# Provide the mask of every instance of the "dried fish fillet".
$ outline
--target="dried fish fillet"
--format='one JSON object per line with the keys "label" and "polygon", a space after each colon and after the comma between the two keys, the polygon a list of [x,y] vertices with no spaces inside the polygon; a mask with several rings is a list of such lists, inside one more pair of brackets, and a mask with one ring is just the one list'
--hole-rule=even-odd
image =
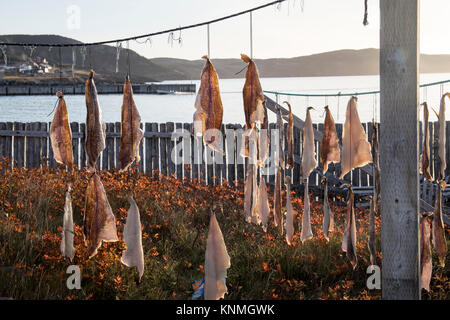
{"label": "dried fish fillet", "polygon": [[[257,127],[257,123],[259,123],[258,132],[260,129],[265,136],[263,145],[258,144],[258,164],[262,165],[268,157],[268,147],[269,139],[268,124],[267,109],[265,103],[265,99],[259,79],[259,75],[258,70],[254,61],[244,54],[241,54],[241,59],[248,64],[246,75],[246,79],[243,90],[244,109],[246,122],[245,130],[248,131]],[[248,134],[244,139],[243,150],[241,150],[241,156],[246,157],[248,156]]]}
{"label": "dried fish fillet", "polygon": [[442,191],[445,186],[445,182],[438,183],[438,191],[435,204],[435,209],[433,214],[432,225],[432,243],[435,250],[438,256],[440,265],[441,267],[445,267],[445,260],[447,252],[447,243],[445,234],[445,230],[443,221],[442,204]]}
{"label": "dried fish fillet", "polygon": [[329,163],[340,163],[340,154],[339,141],[335,127],[335,123],[328,106],[325,106],[325,112],[326,114],[324,123],[323,134],[321,145],[321,156],[320,160],[324,175],[327,172]]}
{"label": "dried fish fillet", "polygon": [[69,122],[67,109],[65,101],[62,92],[58,91],[56,95],[59,98],[57,107],[56,108],[53,120],[50,126],[50,138],[52,146],[53,153],[55,161],[59,164],[68,166],[71,169],[74,163],[73,155],[72,142],[72,135],[71,128]]}
{"label": "dried fish fillet", "polygon": [[349,100],[346,112],[346,118],[343,133],[343,149],[341,163],[341,171],[340,180],[349,172],[355,168],[360,167],[372,162],[371,148],[369,142],[367,141],[364,129],[360,121],[356,106],[357,98],[353,97]]}
{"label": "dried fish fillet", "polygon": [[137,267],[139,274],[139,281],[140,281],[144,272],[144,256],[142,244],[142,234],[139,210],[135,201],[132,197],[129,197],[130,206],[126,220],[123,233],[123,240],[126,246],[126,250],[123,251],[121,259],[121,262],[125,265],[129,267]]}
{"label": "dried fish fillet", "polygon": [[334,214],[330,207],[328,195],[328,181],[329,180],[325,179],[324,196],[324,204],[323,227],[322,225],[323,234],[326,240],[329,241],[329,233],[334,231]]}
{"label": "dried fish fillet", "polygon": [[260,176],[260,182],[258,190],[258,216],[257,223],[262,225],[264,232],[267,232],[267,228],[268,216],[270,211],[268,198],[266,184],[264,179]]}
{"label": "dried fish fillet", "polygon": [[205,259],[205,273],[204,296],[205,300],[218,300],[224,297],[225,293],[227,293],[226,281],[227,273],[227,269],[231,267],[230,258],[227,251],[222,234],[214,213],[211,217],[207,241]]}
{"label": "dried fish fillet", "polygon": [[200,86],[195,103],[196,112],[194,114],[194,134],[197,136],[203,136],[204,143],[214,150],[223,154],[223,148],[222,143],[217,135],[221,131],[223,112],[223,107],[221,99],[219,84],[219,79],[215,69],[209,59],[207,55],[201,57],[206,60],[205,64],[202,71]]}
{"label": "dried fish fillet", "polygon": [[121,170],[126,170],[133,162],[136,158],[136,163],[140,162],[139,150],[139,146],[144,134],[143,130],[140,127],[141,118],[133,98],[133,91],[129,76],[127,76],[123,88],[123,102],[121,110],[121,139],[119,155],[119,165]]}
{"label": "dried fish fillet", "polygon": [[308,179],[310,174],[317,166],[314,138],[314,133],[310,111],[313,107],[307,107],[306,119],[304,124],[303,133],[303,141],[302,164],[302,175],[304,179]]}
{"label": "dried fish fillet", "polygon": [[75,249],[73,245],[74,234],[73,217],[72,202],[71,193],[70,195],[72,189],[70,185],[69,185],[66,193],[64,209],[61,246],[60,245],[61,252],[64,257],[68,257],[72,261],[75,254]]}
{"label": "dried fish fillet", "polygon": [[301,233],[301,241],[303,242],[313,237],[313,235],[311,227],[310,208],[309,191],[308,192],[309,179],[307,178],[304,183],[305,187],[304,196],[304,210],[302,218]]}
{"label": "dried fish fillet", "polygon": [[356,234],[356,225],[354,207],[354,196],[353,191],[350,186],[348,186],[349,190],[349,199],[347,205],[347,211],[345,221],[345,227],[341,249],[345,252],[353,267],[354,270],[357,266],[357,262],[356,241],[357,243]]}
{"label": "dried fish fillet", "polygon": [[287,160],[287,164],[286,168],[293,168],[294,166],[293,151],[293,116],[291,106],[289,102],[285,101],[283,102],[288,105],[289,110],[288,123],[286,134],[287,143],[288,151]]}
{"label": "dried fish fillet", "polygon": [[106,135],[106,125],[102,117],[102,113],[98,101],[97,91],[93,77],[95,73],[91,70],[88,80],[86,81],[85,96],[87,112],[86,123],[86,157],[87,165],[89,169],[95,168],[95,165],[100,154],[106,147],[105,139]]}
{"label": "dried fish fillet", "polygon": [[246,178],[244,186],[244,218],[246,222],[250,222],[251,220],[252,215],[253,191],[254,180],[256,176],[255,177],[254,169],[255,165],[252,165],[248,164],[248,166]]}
{"label": "dried fish fillet", "polygon": [[281,234],[283,233],[282,228],[283,230],[283,221],[281,203],[282,202],[281,197],[281,171],[280,167],[278,167],[276,173],[275,179],[274,194],[274,224],[276,227],[280,227]]}
{"label": "dried fish fillet", "polygon": [[450,93],[447,92],[441,97],[439,114],[438,115],[439,130],[438,145],[439,172],[437,179],[438,181],[444,180],[445,176],[446,162],[446,152],[445,148],[446,142],[446,133],[445,110],[446,110],[445,99],[446,97],[450,98]]}
{"label": "dried fish fillet", "polygon": [[[286,233],[286,242],[290,245],[291,245],[292,239],[294,232],[294,228],[293,219],[294,213],[291,201],[290,188],[290,183],[288,182],[286,185],[286,227],[285,225]],[[290,177],[288,177],[287,181],[289,181]]]}
{"label": "dried fish fillet", "polygon": [[284,126],[282,118],[281,109],[282,108],[278,108],[277,115],[277,121],[276,125],[278,133],[278,138],[277,143],[278,143],[275,162],[276,165],[279,166],[284,169],[285,167],[285,159],[284,161],[285,153],[284,146],[285,142],[284,133]]}
{"label": "dried fish fillet", "polygon": [[86,194],[84,220],[84,237],[85,243],[88,248],[89,258],[90,258],[97,254],[97,249],[101,246],[102,242],[113,242],[118,241],[115,218],[109,203],[102,183],[98,175],[94,172],[88,183]]}
{"label": "dried fish fillet", "polygon": [[429,286],[430,284],[432,273],[432,259],[430,238],[431,234],[430,229],[430,222],[428,217],[424,216],[421,220],[420,227],[420,256],[421,264],[420,262],[421,272],[421,287],[428,291],[430,290]]}
{"label": "dried fish fillet", "polygon": [[426,101],[422,104],[424,108],[423,132],[423,146],[422,153],[420,157],[420,165],[419,170],[421,174],[423,174],[424,179],[431,181],[433,180],[430,173],[430,156],[429,133],[429,126],[428,122],[429,114],[427,105]]}

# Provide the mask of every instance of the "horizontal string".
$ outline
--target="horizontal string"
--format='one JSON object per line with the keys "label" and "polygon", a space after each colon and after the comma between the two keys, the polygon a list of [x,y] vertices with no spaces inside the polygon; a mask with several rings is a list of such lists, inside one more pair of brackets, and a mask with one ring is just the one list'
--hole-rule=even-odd
{"label": "horizontal string", "polygon": [[233,14],[219,18],[208,21],[190,25],[165,30],[147,34],[131,37],[104,41],[88,43],[79,43],[59,44],[37,43],[12,43],[0,42],[0,45],[15,46],[45,47],[77,47],[99,45],[140,39],[163,34],[194,28],[215,23],[249,13],[255,11],[262,9],[269,6],[284,2],[285,0],[277,0],[266,4],[243,11]]}
{"label": "horizontal string", "polygon": [[[330,97],[351,96],[355,96],[366,95],[377,94],[381,92],[379,91],[369,91],[363,92],[347,93],[327,94],[311,94],[307,93],[303,94],[299,93],[291,93],[285,92],[271,91],[265,90],[262,92],[266,93],[280,95],[291,96],[312,97]],[[446,83],[450,82],[450,78],[449,80],[445,80],[436,82],[429,83],[420,85],[421,89],[423,87],[427,87]]]}

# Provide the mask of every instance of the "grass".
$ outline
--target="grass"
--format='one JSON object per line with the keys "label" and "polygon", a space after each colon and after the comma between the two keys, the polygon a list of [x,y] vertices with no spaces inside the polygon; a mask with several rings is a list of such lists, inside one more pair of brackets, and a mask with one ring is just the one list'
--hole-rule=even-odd
{"label": "grass", "polygon": [[[89,175],[86,171],[66,172],[49,168],[4,170],[0,167],[3,173],[0,177],[0,297],[11,297],[15,299],[189,299],[193,292],[191,282],[202,277],[210,211],[215,210],[231,260],[227,281],[228,293],[224,299],[380,299],[381,290],[367,290],[366,285],[366,269],[369,264],[367,245],[367,212],[357,209],[358,251],[358,267],[353,271],[346,256],[340,251],[344,214],[344,208],[332,206],[336,216],[337,229],[328,243],[321,234],[322,204],[312,200],[312,223],[314,238],[301,244],[298,224],[303,208],[302,198],[294,196],[293,207],[298,213],[294,220],[296,232],[292,246],[288,246],[284,238],[273,225],[271,216],[268,232],[264,233],[261,227],[245,223],[243,217],[243,191],[227,185],[209,187],[196,183],[182,182],[170,177],[152,177],[136,173],[100,172],[101,177],[117,222],[118,233],[121,238],[129,204],[126,198],[128,190],[134,190],[135,198],[140,210],[143,229],[143,243],[145,258],[145,270],[141,284],[137,283],[137,269],[126,267],[120,263],[121,254],[125,247],[122,241],[103,244],[96,256],[89,260],[82,236],[82,222],[85,192]],[[59,250],[65,190],[69,182],[73,183],[73,199],[76,255],[73,263],[62,258]],[[422,295],[426,299],[450,299],[450,271],[448,260],[445,268],[439,268],[434,255],[431,291]],[[80,266],[82,275],[82,290],[69,290],[66,286],[66,269],[71,263]],[[379,235],[380,220],[377,216],[376,227]],[[376,243],[379,250],[380,239]]]}

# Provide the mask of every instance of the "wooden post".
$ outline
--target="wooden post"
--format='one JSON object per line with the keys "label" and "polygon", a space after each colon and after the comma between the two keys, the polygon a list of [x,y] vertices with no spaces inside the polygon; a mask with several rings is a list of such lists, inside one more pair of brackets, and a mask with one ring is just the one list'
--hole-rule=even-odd
{"label": "wooden post", "polygon": [[420,299],[419,209],[418,140],[418,102],[419,92],[418,88],[419,64],[419,0],[380,0],[380,109],[381,113],[380,148],[382,239],[382,299]]}

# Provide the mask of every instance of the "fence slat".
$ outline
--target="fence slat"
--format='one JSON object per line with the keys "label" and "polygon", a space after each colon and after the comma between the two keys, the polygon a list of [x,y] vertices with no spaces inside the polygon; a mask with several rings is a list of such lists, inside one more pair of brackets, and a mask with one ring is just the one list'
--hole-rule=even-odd
{"label": "fence slat", "polygon": [[[192,177],[192,167],[191,163],[192,157],[191,155],[193,151],[191,149],[191,135],[187,136],[189,137],[183,136],[182,140],[183,140],[183,177],[189,181],[191,181]],[[191,124],[189,123],[184,123],[183,125],[184,133],[187,134],[191,132]]]}
{"label": "fence slat", "polygon": [[[159,152],[159,140],[161,139],[155,136],[151,138],[152,144],[152,171],[152,175],[154,170],[159,172],[160,168],[159,163],[160,159]],[[158,124],[156,123],[151,123],[151,132],[158,132]]]}
{"label": "fence slat", "polygon": [[242,158],[240,151],[244,142],[243,138],[244,128],[243,126],[239,124],[235,124],[234,128],[235,128],[236,146],[235,150],[236,164],[236,179],[238,184],[244,184],[246,166],[245,168],[245,160],[243,156]]}
{"label": "fence slat", "polygon": [[[168,175],[171,176],[175,174],[176,172],[176,168],[175,163],[172,158],[172,153],[175,147],[175,142],[171,138],[167,138],[167,152],[166,157],[167,155],[168,169]],[[168,122],[166,125],[166,129],[169,134],[173,134],[175,130],[175,126],[173,122]]]}
{"label": "fence slat", "polygon": [[[145,142],[145,172],[146,174],[151,176],[153,171],[152,164],[152,158],[153,138],[143,138],[141,143]],[[149,132],[153,130],[150,123],[145,123],[145,132]],[[143,159],[140,160],[143,161]]]}
{"label": "fence slat", "polygon": [[[160,146],[161,166],[161,174],[166,175],[167,175],[168,171],[167,150],[167,139],[165,138],[160,138]],[[166,125],[165,123],[161,123],[160,126],[160,131],[158,131],[162,133],[166,132]]]}
{"label": "fence slat", "polygon": [[79,138],[75,138],[73,137],[74,133],[79,133],[79,123],[75,122],[72,122],[70,125],[72,133],[72,143],[73,151],[74,165],[78,166],[79,168]]}
{"label": "fence slat", "polygon": [[235,139],[235,135],[234,126],[231,124],[227,124],[225,127],[225,144],[227,160],[227,177],[228,181],[230,184],[234,184],[236,179],[236,174],[235,170],[236,166],[235,153],[235,146],[236,144]]}
{"label": "fence slat", "polygon": [[[175,155],[177,156],[175,157],[176,163],[176,173],[177,179],[182,180],[183,178],[183,156],[184,158],[182,147],[183,146],[182,137],[181,137],[175,140],[174,141]],[[175,125],[176,131],[181,133],[183,128],[183,124],[181,123],[176,123]]]}
{"label": "fence slat", "polygon": [[[83,169],[86,165],[86,161],[85,142],[85,135],[83,134],[83,135],[80,139],[80,160],[79,165],[80,169]],[[79,130],[80,132],[85,133],[85,123],[81,123],[79,127]]]}

